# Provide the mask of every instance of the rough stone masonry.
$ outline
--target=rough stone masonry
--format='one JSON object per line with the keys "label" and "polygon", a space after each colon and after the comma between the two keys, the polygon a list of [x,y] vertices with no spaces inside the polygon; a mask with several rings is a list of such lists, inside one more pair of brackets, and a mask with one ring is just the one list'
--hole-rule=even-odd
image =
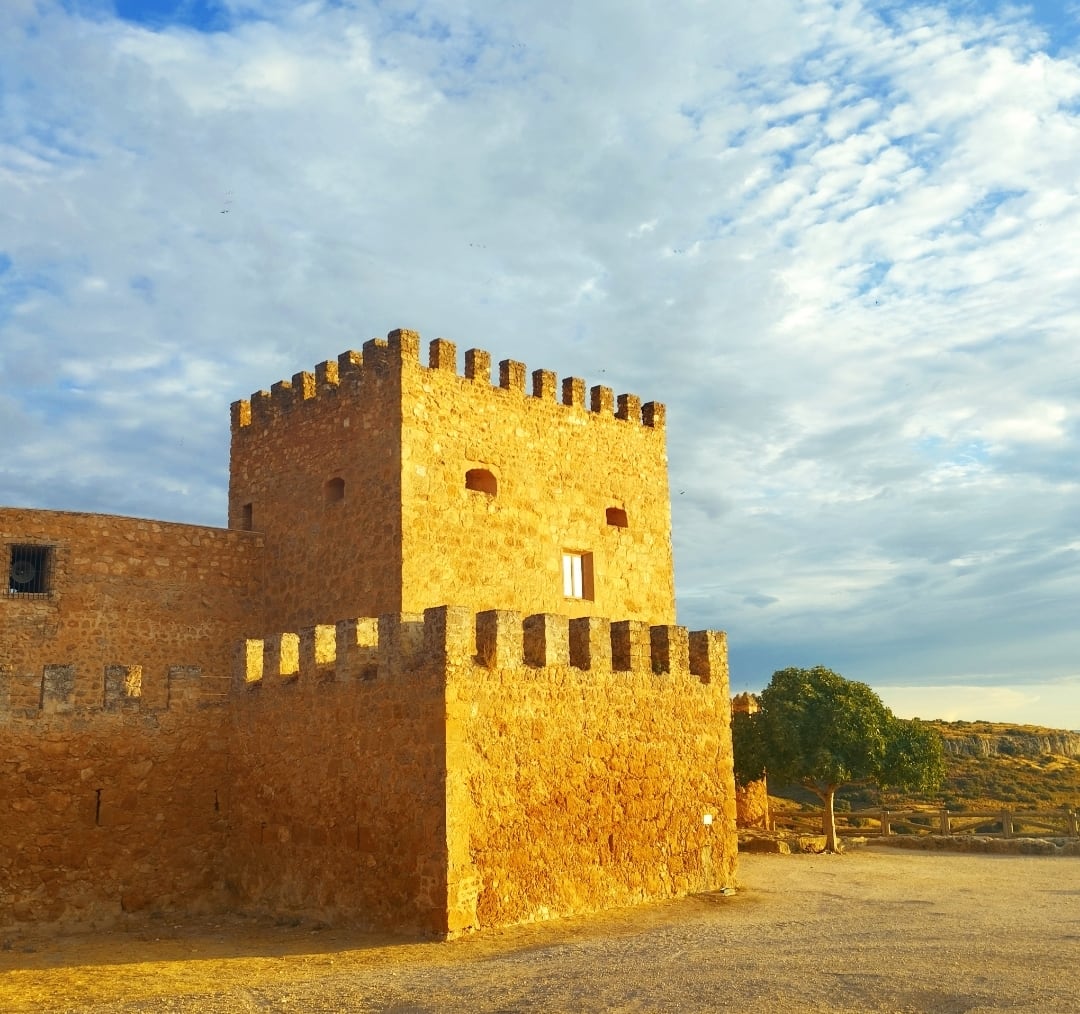
{"label": "rough stone masonry", "polygon": [[0,863],[0,925],[107,926],[134,912],[265,911],[340,920],[377,928],[446,936],[732,884],[737,850],[725,635],[676,627],[663,406],[570,378],[503,360],[493,384],[490,355],[469,349],[460,375],[454,344],[437,338],[421,363],[419,335],[399,330],[233,404],[228,530],[81,513],[0,508],[0,552],[7,555],[8,583],[0,602]]}

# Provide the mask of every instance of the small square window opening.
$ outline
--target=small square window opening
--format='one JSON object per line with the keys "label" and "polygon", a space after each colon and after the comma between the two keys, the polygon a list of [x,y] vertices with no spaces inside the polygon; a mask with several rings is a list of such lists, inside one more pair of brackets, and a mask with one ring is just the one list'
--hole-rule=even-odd
{"label": "small square window opening", "polygon": [[10,550],[8,572],[8,595],[15,596],[47,595],[50,589],[50,576],[52,557],[52,547],[39,545],[11,545]]}
{"label": "small square window opening", "polygon": [[625,509],[617,507],[608,507],[606,510],[606,523],[610,526],[624,528],[628,527],[628,519]]}

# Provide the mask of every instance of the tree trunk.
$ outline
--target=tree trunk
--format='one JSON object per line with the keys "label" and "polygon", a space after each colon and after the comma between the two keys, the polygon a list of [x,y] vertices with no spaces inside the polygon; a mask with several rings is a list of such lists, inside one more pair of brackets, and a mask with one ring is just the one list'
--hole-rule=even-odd
{"label": "tree trunk", "polygon": [[830,787],[821,794],[824,805],[823,816],[823,832],[826,839],[825,848],[826,852],[835,853],[842,852],[836,832],[834,802],[836,787]]}

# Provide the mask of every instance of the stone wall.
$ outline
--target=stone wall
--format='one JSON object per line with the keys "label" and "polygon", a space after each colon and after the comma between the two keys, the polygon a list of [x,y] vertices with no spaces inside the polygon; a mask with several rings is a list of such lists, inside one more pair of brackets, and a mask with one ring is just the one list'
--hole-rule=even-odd
{"label": "stone wall", "polygon": [[247,672],[246,656],[239,671],[260,678],[237,682],[230,739],[233,808],[226,864],[238,904],[243,908],[347,920],[366,927],[442,934],[446,931],[445,682],[441,672],[427,663],[423,649],[424,623],[387,615],[379,623],[356,621],[337,624],[342,639],[319,648],[320,640],[311,629],[298,634],[298,652],[281,664],[281,637],[268,640],[260,671]]}
{"label": "stone wall", "polygon": [[480,616],[478,656],[489,664],[454,666],[448,688],[449,812],[451,816],[451,930],[514,924],[733,885],[737,850],[725,635],[668,626],[543,615],[522,619],[507,612]]}
{"label": "stone wall", "polygon": [[[768,791],[767,778],[763,777],[743,785],[736,784],[736,802],[737,824],[739,828],[771,830],[772,824]],[[760,711],[760,705],[756,696],[747,692],[733,696],[731,703],[732,712],[753,715]]]}
{"label": "stone wall", "polygon": [[229,528],[258,530],[265,539],[267,566],[256,632],[262,634],[353,616],[372,616],[401,611],[401,422],[400,371],[390,361],[386,341],[366,342],[363,353],[350,351],[317,367],[314,373],[300,373],[232,406]]}
{"label": "stone wall", "polygon": [[214,680],[189,667],[177,668],[160,686],[144,683],[145,698],[131,694],[131,668],[112,672],[105,707],[73,709],[57,697],[57,685],[40,686],[11,707],[12,667],[0,667],[0,740],[3,744],[4,774],[0,786],[0,928],[20,923],[71,928],[109,926],[131,912],[164,911],[196,912],[220,907],[227,900],[222,862],[229,807],[229,779],[226,764],[226,680]]}
{"label": "stone wall", "polygon": [[772,824],[767,784],[767,780],[763,778],[751,782],[746,785],[736,785],[736,819],[738,828],[771,830]]}
{"label": "stone wall", "polygon": [[[28,692],[34,705],[44,666],[72,667],[71,697],[63,703],[72,707],[99,707],[103,701],[105,666],[140,666],[149,694],[163,687],[169,666],[198,665],[210,676],[228,676],[234,643],[248,634],[261,572],[261,538],[251,533],[94,514],[0,508],[0,564],[6,572],[11,545],[50,546],[50,590],[44,595],[0,595],[0,664],[13,667],[13,693]],[[146,703],[159,707],[162,702],[149,697]]]}
{"label": "stone wall", "polygon": [[628,621],[521,615],[442,607],[373,621],[346,621],[256,643],[241,653],[232,734],[232,832],[226,865],[243,906],[343,918],[377,927],[453,934],[718,887],[733,883],[736,846],[724,635]]}
{"label": "stone wall", "polygon": [[626,621],[444,608],[336,623],[239,644],[228,697],[222,680],[182,666],[158,689],[134,666],[111,666],[101,674],[102,707],[73,707],[63,673],[48,670],[36,692],[12,707],[12,666],[0,669],[0,718],[11,775],[0,784],[0,808],[18,817],[0,827],[0,925],[25,921],[101,926],[135,910],[196,910],[227,905],[441,935],[581,912],[731,884],[735,860],[735,807],[730,748],[726,650],[723,635]]}
{"label": "stone wall", "polygon": [[[457,351],[452,343],[438,339],[429,346],[428,368],[417,363],[418,335],[401,333],[403,418],[402,455],[403,610],[417,610],[450,601],[479,611],[495,609],[615,617],[659,623],[674,623],[675,607],[663,406],[597,386],[587,393],[584,381],[536,369],[527,380],[527,366],[507,359],[498,365],[497,387],[492,384],[490,356],[479,349],[466,352],[464,376],[457,372]],[[591,586],[580,599],[563,594],[562,553],[582,554],[591,572]],[[495,488],[467,489],[469,471],[490,474]]]}

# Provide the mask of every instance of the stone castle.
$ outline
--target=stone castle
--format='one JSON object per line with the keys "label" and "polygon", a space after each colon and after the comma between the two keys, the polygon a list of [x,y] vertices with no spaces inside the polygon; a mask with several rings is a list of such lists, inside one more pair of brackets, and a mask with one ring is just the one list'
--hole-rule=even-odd
{"label": "stone castle", "polygon": [[228,529],[59,511],[0,508],[0,546],[9,573],[0,613],[0,925],[107,926],[134,912],[269,911],[442,936],[722,887],[732,883],[737,852],[725,635],[676,627],[663,406],[570,378],[539,370],[503,360],[494,385],[488,353],[469,349],[461,376],[453,343],[433,340],[424,366],[418,334],[400,329],[233,405]]}

